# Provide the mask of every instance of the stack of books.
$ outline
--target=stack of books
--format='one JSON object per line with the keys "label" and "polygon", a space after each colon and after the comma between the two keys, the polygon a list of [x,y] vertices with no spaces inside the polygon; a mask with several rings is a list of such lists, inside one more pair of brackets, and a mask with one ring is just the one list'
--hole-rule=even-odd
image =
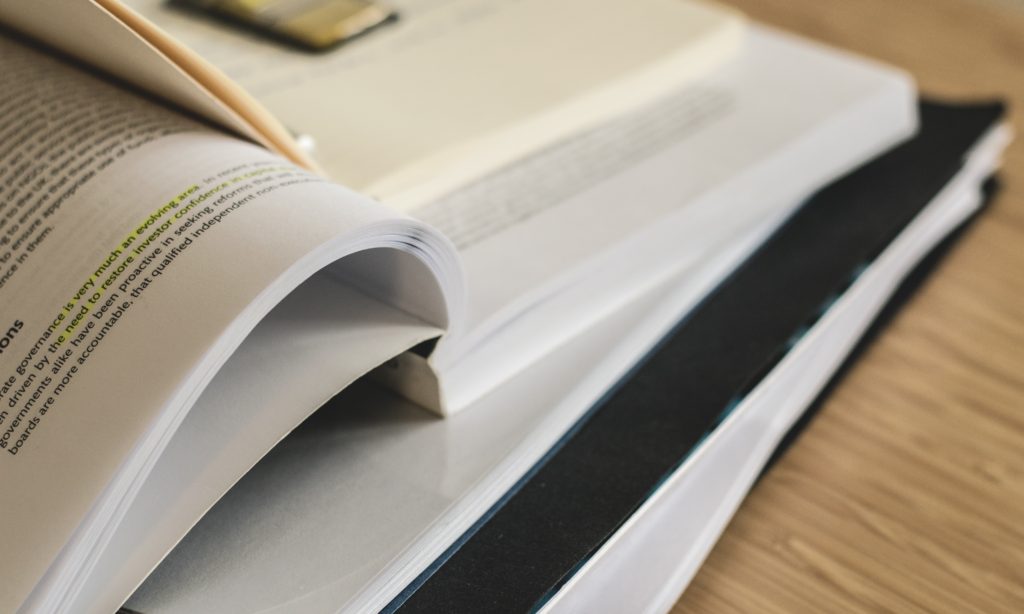
{"label": "stack of books", "polygon": [[958,104],[920,99],[912,78],[896,69],[756,24],[724,6],[692,0],[397,0],[386,8],[367,0],[289,1],[38,0],[0,4],[0,447],[0,610],[31,612],[240,612],[667,611],[678,598],[768,460],[906,286],[984,205],[1010,135],[999,102]]}

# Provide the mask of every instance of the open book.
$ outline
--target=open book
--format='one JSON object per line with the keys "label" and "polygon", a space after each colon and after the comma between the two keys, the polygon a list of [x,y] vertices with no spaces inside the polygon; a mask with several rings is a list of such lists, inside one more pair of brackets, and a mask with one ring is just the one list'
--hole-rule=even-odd
{"label": "open book", "polygon": [[[0,487],[3,491],[0,610],[69,611],[116,608],[211,505],[282,437],[339,390],[364,375],[441,415],[468,410],[491,391],[601,321],[687,271],[702,281],[673,307],[683,314],[817,187],[911,134],[916,122],[913,85],[899,72],[757,27],[714,5],[678,1],[602,2],[600,16],[577,29],[543,29],[525,43],[518,35],[524,23],[578,13],[580,1],[447,3],[364,41],[302,74],[290,52],[226,33],[191,42],[213,61],[221,60],[260,101],[140,14],[112,0],[0,3],[0,251]],[[139,3],[140,10],[175,32],[176,18],[156,3]],[[274,116],[318,141],[312,156],[296,143]],[[245,51],[259,66],[226,65]],[[480,60],[481,40],[503,53]]]}

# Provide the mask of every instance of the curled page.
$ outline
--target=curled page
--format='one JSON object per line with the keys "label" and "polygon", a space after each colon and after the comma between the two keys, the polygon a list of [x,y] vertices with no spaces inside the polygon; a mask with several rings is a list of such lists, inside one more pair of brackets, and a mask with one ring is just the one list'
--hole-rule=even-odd
{"label": "curled page", "polygon": [[[0,562],[0,611],[61,611],[86,580],[151,473],[168,461],[187,474],[182,459],[167,453],[179,428],[199,428],[190,453],[210,460],[190,475],[200,487],[190,505],[201,513],[284,434],[344,386],[391,357],[439,335],[460,315],[462,284],[454,248],[436,232],[323,179],[262,148],[227,135],[87,73],[8,35],[0,38],[0,88],[12,94],[0,100],[0,357],[0,538],[7,554]],[[227,424],[189,421],[196,404],[231,417]],[[169,501],[188,486],[180,474],[162,493]],[[156,560],[179,538],[169,531]]]}

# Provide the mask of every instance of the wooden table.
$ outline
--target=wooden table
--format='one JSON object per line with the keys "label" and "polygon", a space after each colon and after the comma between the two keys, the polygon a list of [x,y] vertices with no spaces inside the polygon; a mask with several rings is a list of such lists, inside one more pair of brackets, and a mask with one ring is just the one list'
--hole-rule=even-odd
{"label": "wooden table", "polygon": [[979,220],[843,382],[796,444],[753,490],[673,612],[838,612],[843,611],[1024,612],[1024,134],[1018,116],[1024,105],[1024,2],[1016,0],[854,0],[822,3],[811,0],[738,0],[730,2],[755,19],[906,68],[925,94],[956,98],[1000,97],[1012,104],[1018,138],[1006,155],[1003,189],[988,212]]}

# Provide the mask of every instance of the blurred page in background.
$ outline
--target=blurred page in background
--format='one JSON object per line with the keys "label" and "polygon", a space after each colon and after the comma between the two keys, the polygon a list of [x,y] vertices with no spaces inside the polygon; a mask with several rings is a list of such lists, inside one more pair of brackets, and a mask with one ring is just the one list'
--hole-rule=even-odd
{"label": "blurred page in background", "polygon": [[401,208],[414,208],[469,180],[569,134],[592,127],[714,69],[737,51],[744,24],[738,13],[708,3],[676,0],[445,0],[395,1],[400,20],[329,52],[315,55],[159,0],[131,0],[127,3],[196,51],[242,85],[291,129],[315,138],[317,158],[334,180]]}

